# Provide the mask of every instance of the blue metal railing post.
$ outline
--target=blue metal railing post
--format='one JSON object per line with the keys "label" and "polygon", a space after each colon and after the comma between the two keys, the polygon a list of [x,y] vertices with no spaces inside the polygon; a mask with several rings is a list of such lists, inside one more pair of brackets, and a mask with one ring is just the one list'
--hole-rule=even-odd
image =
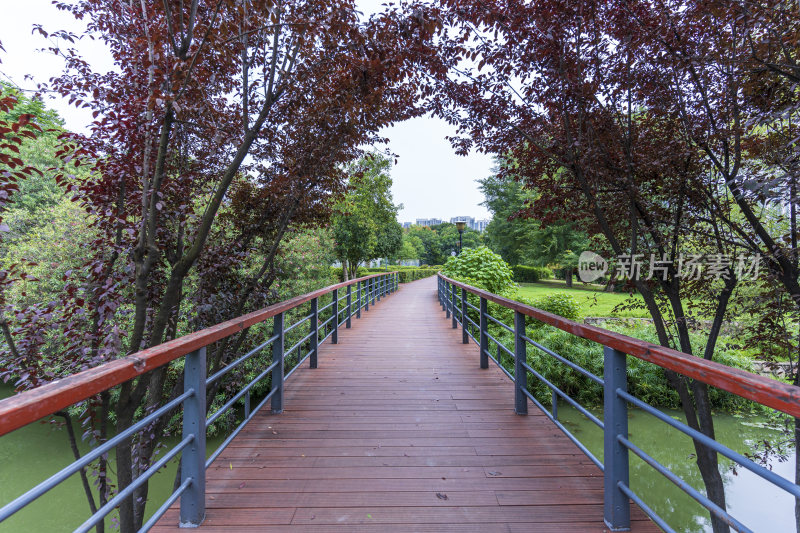
{"label": "blue metal railing post", "polygon": [[273,331],[273,336],[277,337],[272,346],[272,362],[277,364],[273,370],[271,376],[271,390],[276,390],[271,399],[271,410],[273,414],[278,414],[282,412],[284,387],[283,389],[284,377],[284,313],[282,312],[274,316]]}
{"label": "blue metal railing post", "polygon": [[619,441],[618,437],[628,438],[627,402],[617,394],[618,389],[627,392],[627,355],[610,347],[604,347],[604,519],[607,526],[613,531],[624,531],[630,529],[630,508],[628,498],[619,487],[620,483],[629,486],[629,466],[628,449]]}
{"label": "blue metal railing post", "polygon": [[361,318],[362,296],[362,283],[360,280],[357,284],[357,297],[356,314],[356,318],[359,319]]}
{"label": "blue metal railing post", "polygon": [[451,317],[450,305],[449,301],[450,297],[448,293],[449,293],[449,283],[443,280],[442,282],[443,286],[442,288],[443,300],[443,305],[445,309],[446,313],[446,319]]}
{"label": "blue metal railing post", "polygon": [[461,314],[462,336],[462,344],[469,344],[468,330],[467,330],[469,323],[467,320],[467,293],[466,289],[462,288],[461,291]]}
{"label": "blue metal railing post", "polygon": [[[317,368],[317,359],[319,339],[318,338],[318,298],[313,298],[311,301],[311,313],[309,333],[311,334],[311,350],[309,359],[310,363],[310,368]],[[298,359],[300,356],[298,353]]]}
{"label": "blue metal railing post", "polygon": [[489,365],[488,363],[489,359],[488,354],[489,347],[488,330],[488,317],[487,300],[481,296],[479,308],[480,318],[479,322],[480,326],[480,368],[487,369]]}
{"label": "blue metal railing post", "polygon": [[369,311],[370,297],[370,281],[369,279],[364,282],[365,307],[365,311]]}
{"label": "blue metal railing post", "polygon": [[524,415],[528,414],[527,403],[527,397],[522,390],[527,390],[527,369],[523,366],[527,361],[527,344],[523,338],[526,334],[525,314],[515,310],[514,327],[514,336],[515,372],[514,376],[515,384],[515,414]]}
{"label": "blue metal railing post", "polygon": [[191,479],[191,484],[181,496],[180,503],[180,527],[199,527],[205,516],[205,507],[206,411],[206,348],[202,347],[186,356],[184,367],[184,393],[193,389],[194,393],[183,401],[183,439],[194,437],[181,454],[181,482]]}
{"label": "blue metal railing post", "polygon": [[333,323],[333,327],[331,339],[332,344],[338,344],[338,326],[339,324],[338,289],[334,289],[332,292],[333,301],[332,302]]}
{"label": "blue metal railing post", "polygon": [[371,285],[371,291],[370,289],[373,307],[375,305],[376,301],[376,290],[377,286],[376,282],[377,282],[376,278],[372,278],[370,279]]}
{"label": "blue metal railing post", "polygon": [[347,288],[346,299],[347,307],[346,324],[346,328],[351,328],[352,306],[352,285],[348,285]]}
{"label": "blue metal railing post", "polygon": [[452,328],[457,330],[458,324],[456,313],[456,288],[455,284],[451,284],[451,300],[452,322]]}
{"label": "blue metal railing post", "polygon": [[[444,283],[442,279],[437,276],[438,280],[438,293],[439,301],[443,311],[446,311],[446,306],[443,294],[443,285]],[[448,319],[449,317],[449,313],[447,317]]]}
{"label": "blue metal railing post", "polygon": [[376,278],[376,295],[377,301],[381,301],[382,285],[382,280],[383,278],[384,277],[380,276]]}

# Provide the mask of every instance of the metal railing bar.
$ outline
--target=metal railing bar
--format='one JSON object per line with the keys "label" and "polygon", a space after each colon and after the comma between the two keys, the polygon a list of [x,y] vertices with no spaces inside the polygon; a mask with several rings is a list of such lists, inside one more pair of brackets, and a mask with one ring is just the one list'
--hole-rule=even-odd
{"label": "metal railing bar", "polygon": [[333,305],[333,302],[331,302],[326,305],[318,309],[318,313],[320,313]]}
{"label": "metal railing bar", "polygon": [[326,325],[332,321],[334,317],[332,316],[323,322],[319,324],[318,329],[322,330]]}
{"label": "metal railing bar", "polygon": [[195,393],[194,389],[190,389],[141,420],[89,452],[80,459],[72,463],[0,509],[0,523],[32,502],[102,455],[109,451],[131,435],[142,430],[155,420],[173,408],[179,405],[187,398]]}
{"label": "metal railing bar", "polygon": [[526,336],[522,335],[521,337],[527,342],[563,363],[595,382],[604,387],[604,380],[558,354]]}
{"label": "metal railing bar", "polygon": [[489,339],[491,340],[502,349],[510,356],[513,358],[515,357],[514,353],[507,348],[497,339],[493,336],[487,332],[486,334]]}
{"label": "metal railing bar", "polygon": [[569,396],[538,372],[531,367],[526,363],[522,363],[522,365],[526,370],[530,372],[538,379],[559,396],[575,408],[588,419],[600,428],[604,428],[604,423],[591,413],[583,406]]}
{"label": "metal railing bar", "polygon": [[310,356],[313,352],[313,348],[301,359],[298,362],[292,369],[292,370],[285,375],[284,380],[285,381],[297,370],[301,367],[301,366]]}
{"label": "metal railing bar", "polygon": [[124,489],[119,492],[82,524],[75,529],[75,532],[84,533],[90,530],[116,507],[118,506],[121,501],[131,495],[134,491],[162,468],[196,438],[193,433],[185,438],[143,473],[135,479]]}
{"label": "metal railing bar", "polygon": [[617,435],[617,440],[623,445],[658,472],[712,513],[739,531],[752,533],[752,531],[737,520],[727,512],[693,487],[684,480],[673,473],[652,457],[626,438]]}
{"label": "metal railing bar", "polygon": [[524,395],[533,402],[536,407],[540,409],[544,415],[560,429],[601,471],[605,470],[603,463],[584,445],[556,418],[526,389],[521,389]]}
{"label": "metal railing bar", "polygon": [[291,331],[295,328],[307,321],[311,319],[313,317],[313,313],[310,314],[304,317],[297,322],[288,327],[284,330],[284,334],[285,334]]}
{"label": "metal railing bar", "polygon": [[213,462],[235,438],[245,426],[266,403],[266,402],[270,400],[274,394],[281,389],[273,388],[257,406],[255,409],[252,409],[250,415],[243,420],[237,427],[217,448],[209,457],[206,461],[205,468],[207,469]]}
{"label": "metal railing bar", "polygon": [[800,486],[796,485],[790,481],[761,466],[703,434],[663,413],[659,410],[618,388],[615,393],[620,397],[692,438],[698,441],[780,488],[791,494],[796,498],[800,498]]}
{"label": "metal railing bar", "polygon": [[800,387],[688,354],[673,349],[652,344],[645,341],[586,324],[579,323],[559,316],[451,279],[439,273],[439,278],[451,287],[459,287],[472,294],[530,317],[579,337],[584,338],[613,349],[715,387],[775,409],[792,416],[800,418]]}
{"label": "metal railing bar", "polygon": [[636,494],[628,486],[623,483],[618,483],[618,488],[635,503],[636,503],[639,508],[664,531],[667,533],[678,533],[672,528]]}
{"label": "metal railing bar", "polygon": [[492,361],[494,361],[499,368],[507,377],[513,381],[514,379],[513,375],[507,370],[503,366],[491,353],[490,351],[486,350],[485,352]]}
{"label": "metal railing bar", "polygon": [[257,383],[260,381],[280,363],[275,361],[253,380],[251,381],[245,386],[218,410],[206,420],[206,429],[225,412],[229,409]]}
{"label": "metal railing bar", "polygon": [[188,478],[180,485],[176,491],[172,493],[169,497],[140,529],[138,533],[145,533],[151,529],[156,523],[191,484],[193,482],[193,478]]}
{"label": "metal railing bar", "polygon": [[206,380],[206,386],[207,386],[213,383],[221,377],[229,372],[256,353],[279,338],[279,335],[275,335],[249,352],[221,369]]}
{"label": "metal railing bar", "polygon": [[514,333],[514,329],[488,313],[488,312],[484,315],[490,320],[491,320],[502,327],[508,331],[512,333]]}
{"label": "metal railing bar", "polygon": [[467,300],[465,303],[466,306],[478,312],[480,312],[479,308],[469,302],[468,299]]}
{"label": "metal railing bar", "polygon": [[309,333],[294,345],[290,348],[284,352],[284,357],[286,357],[304,343],[310,339],[316,334],[318,334],[317,330]]}
{"label": "metal railing bar", "polygon": [[[322,343],[330,337],[332,336],[334,331],[332,327],[330,331],[320,340],[320,343]],[[330,321],[333,317],[332,317],[328,320]]]}

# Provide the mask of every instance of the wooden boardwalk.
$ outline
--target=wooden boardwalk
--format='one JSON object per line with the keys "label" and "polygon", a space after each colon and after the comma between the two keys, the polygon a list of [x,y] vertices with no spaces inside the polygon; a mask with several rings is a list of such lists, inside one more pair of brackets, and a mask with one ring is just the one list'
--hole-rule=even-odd
{"label": "wooden boardwalk", "polygon": [[[201,531],[347,532],[378,531],[460,532],[539,532],[604,531],[602,473],[532,405],[528,417],[513,414],[513,384],[490,362],[489,370],[480,370],[477,346],[461,344],[461,332],[452,328],[437,301],[435,277],[407,284],[355,320],[351,329],[340,329],[338,345],[321,345],[318,369],[299,369],[287,383],[283,415],[259,414],[207,470],[207,515]],[[635,506],[632,531],[658,531]],[[155,531],[177,530],[177,508],[172,508],[162,519]]]}

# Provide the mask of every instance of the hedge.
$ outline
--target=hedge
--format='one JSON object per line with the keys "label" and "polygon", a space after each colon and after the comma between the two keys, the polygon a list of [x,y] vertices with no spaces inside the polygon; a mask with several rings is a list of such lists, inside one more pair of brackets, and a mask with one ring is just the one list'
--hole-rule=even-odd
{"label": "hedge", "polygon": [[[437,268],[429,268],[407,267],[390,266],[388,272],[397,270],[399,274],[399,282],[405,283],[434,275],[441,269]],[[363,277],[373,274],[387,272],[386,268],[374,268],[358,267],[358,272],[357,277]],[[331,267],[331,273],[336,276],[340,283],[343,281],[342,267]]]}
{"label": "hedge", "polygon": [[550,269],[543,267],[532,267],[524,265],[516,265],[512,267],[514,281],[519,282],[535,282],[552,278],[552,272]]}
{"label": "hedge", "polygon": [[439,268],[418,268],[412,270],[408,269],[400,270],[399,273],[399,279],[400,283],[405,283],[428,277],[435,275],[439,272]]}

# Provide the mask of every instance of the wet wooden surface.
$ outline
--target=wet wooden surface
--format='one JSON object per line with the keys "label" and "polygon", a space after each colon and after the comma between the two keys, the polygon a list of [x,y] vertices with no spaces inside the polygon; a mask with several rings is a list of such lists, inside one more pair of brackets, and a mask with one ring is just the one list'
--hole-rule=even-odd
{"label": "wet wooden surface", "polygon": [[[472,532],[603,531],[602,473],[532,404],[526,417],[513,414],[513,384],[490,362],[490,369],[480,370],[477,346],[461,344],[461,332],[452,328],[437,302],[435,277],[407,284],[363,314],[349,329],[340,328],[339,345],[321,345],[318,369],[299,369],[287,383],[284,414],[260,413],[207,470],[207,515],[200,531],[351,532],[371,531]],[[633,532],[659,530],[633,505]],[[155,531],[177,530],[177,506],[163,517]]]}

